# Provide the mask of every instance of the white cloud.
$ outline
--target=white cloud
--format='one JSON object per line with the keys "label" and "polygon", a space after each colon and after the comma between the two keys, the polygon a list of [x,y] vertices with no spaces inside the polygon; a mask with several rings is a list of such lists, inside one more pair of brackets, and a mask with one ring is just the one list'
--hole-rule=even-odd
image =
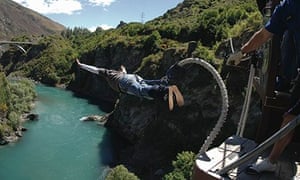
{"label": "white cloud", "polygon": [[112,3],[116,1],[117,0],[12,0],[28,8],[36,11],[42,14],[66,14],[70,15],[74,13],[83,9],[81,1],[87,1],[90,5],[95,6],[109,7]]}
{"label": "white cloud", "polygon": [[99,27],[100,27],[104,30],[107,30],[115,27],[105,24],[101,24],[103,25],[95,26],[88,28],[91,32],[93,32]]}
{"label": "white cloud", "polygon": [[103,6],[104,7],[109,6],[116,0],[88,0],[89,3],[96,6]]}
{"label": "white cloud", "polygon": [[70,15],[77,11],[81,10],[82,8],[82,6],[79,0],[12,0],[26,7],[36,11],[42,14],[68,14]]}
{"label": "white cloud", "polygon": [[101,27],[101,28],[105,30],[113,28],[114,27],[109,25],[103,24],[99,26]]}

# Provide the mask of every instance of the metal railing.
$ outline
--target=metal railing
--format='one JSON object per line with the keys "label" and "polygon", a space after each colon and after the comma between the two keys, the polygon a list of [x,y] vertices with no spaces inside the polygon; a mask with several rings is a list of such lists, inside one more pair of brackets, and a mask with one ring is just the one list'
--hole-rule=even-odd
{"label": "metal railing", "polygon": [[222,175],[226,174],[229,171],[238,167],[242,164],[259,155],[265,150],[279,140],[297,127],[300,123],[300,115],[299,115],[283,127],[270,137],[267,139],[262,143],[251,151],[240,158],[236,161],[226,166],[217,172],[217,174]]}

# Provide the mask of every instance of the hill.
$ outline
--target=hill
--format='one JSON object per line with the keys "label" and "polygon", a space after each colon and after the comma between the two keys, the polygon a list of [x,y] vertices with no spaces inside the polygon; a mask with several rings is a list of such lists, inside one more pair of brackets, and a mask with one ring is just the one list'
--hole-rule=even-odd
{"label": "hill", "polygon": [[36,12],[22,6],[10,0],[1,0],[0,3],[0,40],[9,40],[13,37],[23,35],[47,35],[56,33],[60,32],[66,28],[62,25],[55,22],[47,17],[43,16]]}

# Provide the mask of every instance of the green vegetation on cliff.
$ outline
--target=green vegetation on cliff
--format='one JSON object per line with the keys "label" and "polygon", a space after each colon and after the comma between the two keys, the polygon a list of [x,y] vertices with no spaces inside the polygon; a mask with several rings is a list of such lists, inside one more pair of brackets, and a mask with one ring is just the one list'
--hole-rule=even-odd
{"label": "green vegetation on cliff", "polygon": [[4,73],[0,72],[0,129],[0,140],[6,137],[11,135],[19,128],[21,121],[21,116],[22,114],[31,110],[33,101],[36,97],[36,94],[34,90],[34,84],[30,81],[26,79],[21,79],[8,81],[5,76]]}
{"label": "green vegetation on cliff", "polygon": [[127,168],[122,165],[119,165],[114,168],[110,170],[110,171],[107,175],[105,179],[108,180],[139,180],[139,178],[135,175],[133,173],[129,172]]}
{"label": "green vegetation on cliff", "polygon": [[[4,54],[0,62],[3,64],[6,71],[21,71],[21,74],[50,85],[61,84],[67,84],[72,80],[72,76],[67,73],[71,66],[75,57],[81,57],[88,60],[92,63],[95,59],[100,58],[105,61],[102,65],[113,68],[117,68],[121,63],[130,66],[131,71],[141,70],[145,64],[152,65],[152,71],[157,71],[164,52],[170,48],[181,49],[186,49],[189,42],[196,42],[196,46],[188,56],[193,56],[205,59],[215,64],[220,64],[214,54],[217,48],[219,43],[233,36],[240,36],[243,31],[253,31],[259,27],[261,23],[261,18],[256,6],[255,1],[249,0],[244,1],[238,0],[232,0],[228,1],[222,0],[185,0],[176,7],[167,11],[165,14],[144,24],[140,23],[121,23],[116,29],[104,30],[98,28],[95,32],[91,32],[84,28],[80,28],[68,29],[62,32],[60,36],[56,36],[39,37],[39,44],[30,48],[27,57],[19,56],[11,57],[11,54]],[[12,66],[12,64],[18,64],[21,59],[24,66]],[[134,63],[132,59],[136,59]]]}
{"label": "green vegetation on cliff", "polygon": [[179,153],[177,154],[176,159],[172,163],[174,170],[164,176],[164,180],[178,180],[187,179],[191,179],[192,175],[192,171],[194,166],[194,162],[196,157],[195,153],[191,152],[183,151],[185,152]]}
{"label": "green vegetation on cliff", "polygon": [[39,48],[38,56],[33,58],[21,68],[25,72],[26,76],[30,77],[36,80],[41,81],[49,85],[62,84],[70,81],[70,74],[68,74],[68,70],[69,71],[74,58],[77,56],[76,51],[72,47],[70,42],[61,37],[55,36],[49,36],[40,40],[38,48]]}

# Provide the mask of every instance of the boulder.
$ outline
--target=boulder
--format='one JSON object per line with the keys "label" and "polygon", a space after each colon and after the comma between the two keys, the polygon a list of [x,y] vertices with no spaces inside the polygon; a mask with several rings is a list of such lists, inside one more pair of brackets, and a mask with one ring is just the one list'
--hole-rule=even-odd
{"label": "boulder", "polygon": [[9,143],[7,140],[3,139],[0,140],[0,145],[5,145]]}
{"label": "boulder", "polygon": [[38,114],[30,113],[32,114],[28,114],[26,117],[27,119],[33,121],[38,120]]}
{"label": "boulder", "polygon": [[24,127],[20,127],[20,130],[24,132],[28,130],[28,129]]}
{"label": "boulder", "polygon": [[17,137],[22,137],[23,135],[22,136],[22,131],[16,131],[15,134]]}
{"label": "boulder", "polygon": [[107,120],[108,118],[108,114],[106,115],[95,115],[85,116],[81,118],[80,117],[80,121],[96,121],[103,125]]}

